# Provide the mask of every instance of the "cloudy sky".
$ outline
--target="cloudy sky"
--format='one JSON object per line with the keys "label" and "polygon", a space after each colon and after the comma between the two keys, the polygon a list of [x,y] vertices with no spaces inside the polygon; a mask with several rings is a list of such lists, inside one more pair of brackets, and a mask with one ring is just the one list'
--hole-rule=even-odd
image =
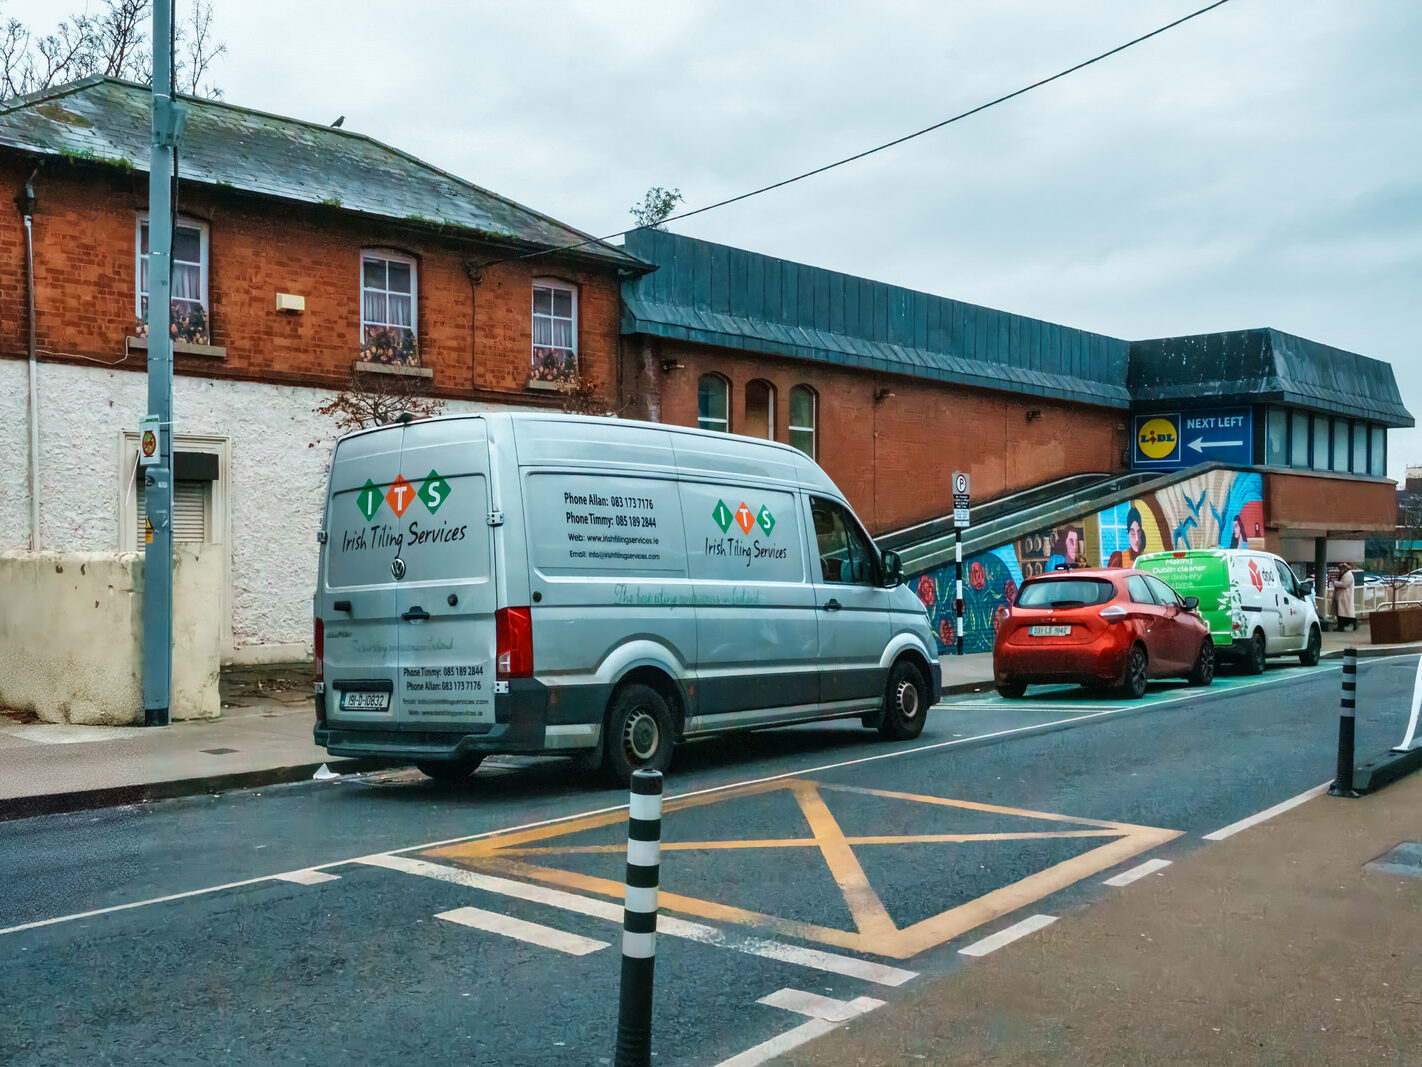
{"label": "cloudy sky", "polygon": [[[1422,4],[1412,0],[1232,0],[1221,8],[1070,78],[860,163],[671,227],[679,232],[1127,338],[1270,326],[1392,362],[1408,407],[1422,418]],[[652,184],[679,188],[692,208],[759,186],[918,129],[1107,49],[1204,5],[1206,0],[845,0],[823,3],[726,0],[364,0],[217,0],[216,31],[229,45],[214,74],[228,101],[318,121],[334,119],[579,227],[605,235],[631,225],[627,209]],[[1422,462],[1422,431],[1393,431],[1389,474]],[[44,26],[62,4],[56,0],[8,0],[5,12]]]}

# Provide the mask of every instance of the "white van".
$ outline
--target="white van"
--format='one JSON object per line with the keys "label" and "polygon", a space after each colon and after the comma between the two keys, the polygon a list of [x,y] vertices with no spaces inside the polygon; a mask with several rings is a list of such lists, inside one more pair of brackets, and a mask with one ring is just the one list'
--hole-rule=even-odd
{"label": "white van", "polygon": [[1234,655],[1251,674],[1263,672],[1267,656],[1296,655],[1304,666],[1316,665],[1321,651],[1321,628],[1310,589],[1300,583],[1284,559],[1267,552],[1244,549],[1193,549],[1144,555],[1135,560],[1135,568],[1155,574],[1181,594],[1198,597],[1200,613],[1210,627],[1214,643],[1220,655]]}
{"label": "white van", "polygon": [[788,446],[725,434],[611,419],[532,413],[500,413],[424,420],[347,435],[336,443],[323,524],[315,614],[318,742],[334,755],[406,757],[436,779],[462,779],[490,753],[570,754],[626,783],[635,767],[666,768],[674,741],[731,731],[851,716],[892,739],[916,738],[942,687],[936,645],[924,607],[903,581],[897,555],[879,552],[833,483],[812,460]]}

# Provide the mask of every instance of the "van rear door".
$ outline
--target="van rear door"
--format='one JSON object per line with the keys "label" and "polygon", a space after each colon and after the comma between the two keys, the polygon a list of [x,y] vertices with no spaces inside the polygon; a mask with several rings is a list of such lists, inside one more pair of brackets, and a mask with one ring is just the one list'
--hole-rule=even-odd
{"label": "van rear door", "polygon": [[333,457],[325,526],[327,539],[314,610],[324,626],[324,675],[328,689],[327,714],[329,720],[357,726],[393,723],[397,712],[395,692],[399,668],[399,632],[391,560],[396,552],[387,489],[398,480],[403,429],[395,427],[340,440]]}
{"label": "van rear door", "polygon": [[442,729],[454,726],[486,730],[495,723],[496,599],[487,425],[481,418],[409,423],[404,430],[399,480],[389,491],[392,498],[399,490],[399,555],[394,592],[399,638],[400,668],[397,686],[397,722]]}

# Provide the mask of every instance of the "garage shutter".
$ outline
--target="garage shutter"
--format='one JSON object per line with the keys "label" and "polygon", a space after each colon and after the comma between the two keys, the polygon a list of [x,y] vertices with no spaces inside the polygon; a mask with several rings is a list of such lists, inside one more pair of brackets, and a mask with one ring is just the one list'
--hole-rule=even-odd
{"label": "garage shutter", "polygon": [[[210,481],[176,480],[174,484],[174,517],[173,530],[175,542],[208,542],[208,498]],[[141,548],[146,543],[145,530],[146,515],[145,486],[140,478],[137,485],[137,545]]]}

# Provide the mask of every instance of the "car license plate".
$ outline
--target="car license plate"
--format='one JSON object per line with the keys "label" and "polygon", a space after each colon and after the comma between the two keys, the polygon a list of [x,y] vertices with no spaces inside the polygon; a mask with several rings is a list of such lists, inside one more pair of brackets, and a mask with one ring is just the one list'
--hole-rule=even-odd
{"label": "car license plate", "polygon": [[339,707],[343,710],[383,711],[388,709],[390,700],[390,693],[383,691],[342,691]]}
{"label": "car license plate", "polygon": [[1037,625],[1029,627],[1029,635],[1034,636],[1044,637],[1051,636],[1066,636],[1070,634],[1071,628],[1069,625]]}

